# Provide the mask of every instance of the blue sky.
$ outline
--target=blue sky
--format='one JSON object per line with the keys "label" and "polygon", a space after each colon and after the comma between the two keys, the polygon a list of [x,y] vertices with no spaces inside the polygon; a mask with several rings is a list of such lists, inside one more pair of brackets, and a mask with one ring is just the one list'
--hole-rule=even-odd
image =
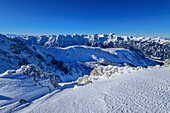
{"label": "blue sky", "polygon": [[5,33],[26,34],[36,35],[45,34],[93,34],[97,33],[101,34],[106,33],[114,33],[119,35],[148,36],[159,36],[170,37],[170,0],[0,0],[0,33],[7,34]]}

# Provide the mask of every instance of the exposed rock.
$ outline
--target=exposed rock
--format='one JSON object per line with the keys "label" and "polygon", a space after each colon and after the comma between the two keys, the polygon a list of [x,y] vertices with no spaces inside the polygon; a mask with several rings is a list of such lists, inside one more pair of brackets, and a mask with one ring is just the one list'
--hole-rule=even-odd
{"label": "exposed rock", "polygon": [[118,68],[114,68],[114,72],[118,72]]}
{"label": "exposed rock", "polygon": [[24,99],[20,99],[20,101],[18,102],[22,103],[26,103],[28,102]]}
{"label": "exposed rock", "polygon": [[33,80],[36,82],[38,82],[37,76],[36,78],[35,76]]}
{"label": "exposed rock", "polygon": [[139,70],[142,69],[142,68],[143,67],[139,66],[135,69]]}
{"label": "exposed rock", "polygon": [[88,81],[83,84],[86,85],[90,83],[92,83],[92,81]]}
{"label": "exposed rock", "polygon": [[150,68],[154,68],[154,66],[148,66],[147,68],[149,69]]}
{"label": "exposed rock", "polygon": [[26,65],[20,66],[22,67],[15,72],[18,73],[22,73],[26,75],[31,76],[40,77],[42,73],[41,69],[36,66],[33,64],[30,64]]}
{"label": "exposed rock", "polygon": [[89,76],[87,75],[82,76],[84,77],[79,77],[77,81],[77,83],[78,85],[83,84],[84,84],[89,81]]}
{"label": "exposed rock", "polygon": [[48,74],[45,72],[44,71],[43,76],[44,78],[48,78]]}
{"label": "exposed rock", "polygon": [[167,59],[162,62],[166,65],[169,65],[170,63],[170,59]]}
{"label": "exposed rock", "polygon": [[118,63],[113,62],[106,60],[103,62],[96,62],[98,63],[105,66],[109,65],[113,65],[118,66],[120,64]]}
{"label": "exposed rock", "polygon": [[83,77],[79,77],[77,81],[78,85],[80,85],[82,83],[83,79]]}
{"label": "exposed rock", "polygon": [[103,75],[102,68],[98,67],[99,68],[94,68],[90,74],[91,75],[102,76]]}
{"label": "exposed rock", "polygon": [[[49,78],[50,79],[50,83],[54,86],[54,88],[58,87],[58,78],[53,75],[55,74],[47,74],[46,72],[42,72],[42,70],[33,64],[27,64],[29,65],[25,65],[21,66],[21,68],[17,70],[16,69],[16,73],[19,73],[24,74],[28,76],[33,76],[33,78],[34,76],[33,81],[38,82],[39,80],[37,79],[41,78],[45,78],[45,79]],[[42,87],[46,87],[48,86],[44,86],[40,83],[37,84],[40,85]]]}
{"label": "exposed rock", "polygon": [[55,77],[52,73],[51,75],[49,75],[50,79],[50,83],[54,86],[55,89],[57,87],[58,89],[58,81],[57,77]]}
{"label": "exposed rock", "polygon": [[136,68],[134,67],[131,68],[134,70],[136,70]]}

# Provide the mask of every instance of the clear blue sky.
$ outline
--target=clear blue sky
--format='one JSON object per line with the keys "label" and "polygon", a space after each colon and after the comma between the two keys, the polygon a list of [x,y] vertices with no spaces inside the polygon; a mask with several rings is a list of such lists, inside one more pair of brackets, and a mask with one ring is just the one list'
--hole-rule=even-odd
{"label": "clear blue sky", "polygon": [[112,32],[119,35],[134,35],[139,36],[143,35],[148,36],[163,36],[170,37],[170,0],[0,0],[0,33],[31,34],[37,35],[42,34],[75,34],[75,33],[79,34],[110,33]]}

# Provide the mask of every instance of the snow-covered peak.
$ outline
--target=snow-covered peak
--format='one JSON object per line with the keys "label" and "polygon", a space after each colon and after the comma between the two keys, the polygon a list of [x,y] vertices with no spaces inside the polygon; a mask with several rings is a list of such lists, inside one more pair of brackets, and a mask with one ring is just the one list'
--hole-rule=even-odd
{"label": "snow-covered peak", "polygon": [[155,39],[157,43],[161,43],[162,44],[166,42],[170,42],[170,41],[166,40],[162,37],[159,37],[155,38]]}
{"label": "snow-covered peak", "polygon": [[[39,44],[43,46],[45,45],[52,46],[50,45],[62,46],[70,46],[70,44],[73,45],[81,45],[87,43],[96,43],[94,42],[101,43],[117,42],[122,41],[128,41],[130,40],[143,42],[148,41],[153,41],[162,44],[169,41],[164,39],[161,37],[156,38],[150,37],[141,37],[125,36],[115,35],[114,33],[111,33],[107,34],[96,34],[92,35],[78,34],[74,34],[68,35],[70,34],[58,35],[53,35],[47,36],[45,35],[41,36],[37,36],[21,35],[7,34],[8,37],[20,37],[24,39],[33,40],[35,40],[33,41],[28,41],[35,44],[35,41],[42,42],[37,44]],[[63,45],[60,43],[65,43],[67,42],[70,41],[68,45],[67,44]],[[51,41],[51,40],[55,40],[55,41]],[[42,40],[44,41],[39,41]],[[54,37],[52,38],[50,37]],[[54,38],[55,37],[55,39]]]}

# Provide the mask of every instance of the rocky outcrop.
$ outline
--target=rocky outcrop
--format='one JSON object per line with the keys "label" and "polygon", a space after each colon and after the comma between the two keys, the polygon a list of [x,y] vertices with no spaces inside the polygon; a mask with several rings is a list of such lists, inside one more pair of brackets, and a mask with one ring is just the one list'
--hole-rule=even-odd
{"label": "rocky outcrop", "polygon": [[103,73],[103,68],[99,67],[95,68],[94,68],[90,74],[90,75],[94,75],[101,76],[105,73]]}
{"label": "rocky outcrop", "polygon": [[41,69],[33,64],[27,64],[29,65],[25,65],[21,66],[21,68],[17,70],[16,69],[16,73],[21,73],[26,75],[29,76],[39,77],[39,78],[44,76],[41,75],[44,75]]}
{"label": "rocky outcrop", "polygon": [[[21,66],[21,68],[17,70],[16,71],[15,73],[19,74],[23,74],[28,76],[32,76],[33,77],[33,81],[37,82],[40,81],[38,80],[42,78],[45,79],[49,79],[51,84],[52,84],[54,88],[57,88],[58,86],[58,81],[57,77],[53,74],[49,74],[45,72],[41,72],[43,71],[38,67],[33,64],[27,64],[29,65],[25,65]],[[41,84],[42,83],[37,83],[42,87],[46,87]]]}
{"label": "rocky outcrop", "polygon": [[105,77],[109,78],[114,76],[117,75],[119,76],[121,74],[125,74],[132,73],[134,71],[139,71],[152,70],[154,68],[165,68],[170,66],[170,64],[169,59],[168,59],[164,61],[165,64],[163,65],[149,66],[145,68],[140,66],[136,67],[125,66],[121,67],[115,66],[108,65],[110,66],[100,66],[94,69],[93,69],[88,78],[88,80],[93,82],[94,81],[99,80],[101,78]]}
{"label": "rocky outcrop", "polygon": [[[131,73],[131,71],[136,70],[145,70],[146,68],[140,66],[136,67],[125,66],[121,67],[115,66],[108,65],[110,66],[100,66],[96,68],[94,68],[90,74],[90,78],[93,80],[98,80],[98,78],[96,77],[104,76],[109,78],[110,77],[115,74],[118,74]],[[153,67],[155,67],[154,65]],[[149,66],[148,68],[150,68]]]}
{"label": "rocky outcrop", "polygon": [[167,59],[162,62],[166,65],[170,65],[170,59]]}
{"label": "rocky outcrop", "polygon": [[90,83],[93,83],[89,80],[89,76],[87,75],[82,76],[84,77],[79,77],[77,81],[77,82],[78,85],[82,84],[86,85]]}
{"label": "rocky outcrop", "polygon": [[94,68],[90,74],[90,76],[105,76],[109,77],[117,72],[118,73],[119,73],[118,68],[114,66],[99,66],[101,67]]}
{"label": "rocky outcrop", "polygon": [[50,78],[50,83],[55,87],[53,88],[58,88],[58,81],[57,77],[56,77],[52,74],[51,74],[47,76],[51,77]]}

